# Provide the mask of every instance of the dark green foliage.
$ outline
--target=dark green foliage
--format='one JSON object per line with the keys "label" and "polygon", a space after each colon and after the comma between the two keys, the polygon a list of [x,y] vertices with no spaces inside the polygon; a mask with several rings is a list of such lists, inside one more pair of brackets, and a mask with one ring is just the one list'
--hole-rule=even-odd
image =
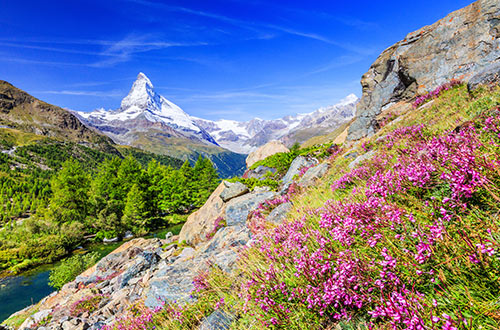
{"label": "dark green foliage", "polygon": [[73,222],[74,221],[82,222],[87,214],[88,204],[88,194],[89,178],[87,173],[83,171],[82,165],[74,160],[67,160],[63,165],[61,169],[51,181],[51,185],[53,194],[50,203],[50,207],[46,214],[50,219],[60,224]]}
{"label": "dark green foliage", "polygon": [[[17,148],[14,154],[0,153],[0,271],[7,269],[13,272],[18,272],[36,265],[57,260],[69,253],[82,242],[85,234],[98,234],[97,238],[123,236],[128,229],[138,235],[167,225],[174,214],[184,214],[202,205],[220,181],[211,161],[200,157],[193,169],[187,161],[181,168],[178,160],[128,149],[126,158],[100,152],[74,143],[45,140]],[[138,155],[143,162],[150,159],[146,165],[133,156]],[[161,163],[172,164],[166,166]]]}
{"label": "dark green foliage", "polygon": [[159,207],[166,213],[186,213],[195,208],[201,207],[208,198],[213,190],[217,187],[219,180],[213,165],[209,159],[204,159],[200,156],[193,169],[187,160],[178,171],[170,171],[160,182],[161,189]]}
{"label": "dark green foliage", "polygon": [[49,285],[58,290],[65,284],[69,282],[74,280],[77,276],[87,269],[92,266],[97,262],[99,258],[99,254],[95,253],[91,253],[83,255],[81,254],[73,256],[64,260],[56,267],[50,272],[49,279]]}
{"label": "dark green foliage", "polygon": [[127,195],[123,216],[123,224],[125,228],[129,228],[136,233],[141,232],[146,226],[150,217],[150,208],[148,207],[147,192],[140,189],[138,185],[134,184],[131,188]]}
{"label": "dark green foliage", "polygon": [[77,159],[85,168],[90,169],[94,168],[105,159],[111,157],[111,155],[77,144],[69,142],[63,142],[51,140],[45,140],[37,143],[19,147],[16,151],[16,155],[21,158],[23,163],[30,165],[42,164],[52,169],[56,170],[60,168],[64,162],[70,159]]}
{"label": "dark green foliage", "polygon": [[183,163],[183,161],[177,158],[171,157],[171,156],[155,154],[144,151],[138,149],[128,148],[123,148],[125,149],[120,149],[120,153],[124,156],[131,156],[137,160],[143,166],[145,167],[153,160],[164,166],[170,166],[177,169],[181,167]]}

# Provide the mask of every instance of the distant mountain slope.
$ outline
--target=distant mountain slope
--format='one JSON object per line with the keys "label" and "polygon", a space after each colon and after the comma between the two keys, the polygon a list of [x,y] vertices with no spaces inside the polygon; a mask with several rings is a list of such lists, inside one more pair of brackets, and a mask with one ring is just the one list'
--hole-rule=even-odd
{"label": "distant mountain slope", "polygon": [[187,159],[194,162],[199,155],[210,158],[218,170],[219,174],[224,177],[242,174],[245,167],[245,156],[221,148],[212,136],[179,107],[156,92],[152,83],[143,73],[139,73],[128,95],[122,100],[120,108],[114,111],[107,111],[102,109],[91,112],[74,112],[84,123],[99,130],[119,144],[128,145],[159,154],[172,156],[181,159]]}
{"label": "distant mountain slope", "polygon": [[81,144],[106,152],[116,153],[111,139],[95,131],[90,129],[80,122],[77,117],[68,111],[56,106],[41,101],[5,81],[0,81],[0,125],[5,128],[13,128],[24,132],[28,132],[47,137],[62,139],[76,143]]}
{"label": "distant mountain slope", "polygon": [[187,113],[185,113],[182,109],[159,94],[154,90],[154,86],[146,75],[139,73],[136,80],[127,96],[122,100],[120,108],[114,111],[107,111],[102,109],[91,112],[76,112],[77,116],[89,125],[97,128],[112,138],[115,142],[125,144],[132,144],[136,133],[151,130],[161,131],[169,137],[183,138],[202,143],[218,146],[214,139],[203,129],[198,126]]}
{"label": "distant mountain slope", "polygon": [[315,136],[327,134],[353,118],[354,116],[358,99],[353,93],[335,105],[321,108],[313,112],[294,116],[287,116],[279,119],[271,120],[265,120],[256,118],[246,122],[242,122],[227,120],[212,121],[196,118],[195,122],[213,136],[219,145],[235,152],[248,153],[263,145],[271,140],[280,140],[290,146],[297,142],[301,143]]}
{"label": "distant mountain slope", "polygon": [[79,160],[91,167],[104,159],[116,156],[124,157],[130,154],[136,158],[145,166],[149,160],[154,159],[163,164],[179,168],[182,164],[182,160],[167,156],[157,155],[135,148],[116,145],[109,137],[87,127],[73,114],[69,111],[42,101],[4,81],[0,81],[0,153],[10,159],[5,161],[13,166],[25,168],[38,167],[44,170],[55,169],[66,159],[71,157]]}

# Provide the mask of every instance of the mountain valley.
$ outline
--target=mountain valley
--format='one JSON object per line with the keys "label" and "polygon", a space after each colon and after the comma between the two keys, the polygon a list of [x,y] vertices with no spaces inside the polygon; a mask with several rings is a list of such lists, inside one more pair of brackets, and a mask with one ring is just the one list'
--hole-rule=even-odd
{"label": "mountain valley", "polygon": [[[147,75],[140,73],[117,110],[69,111],[43,102],[0,80],[0,291],[4,288],[1,276],[12,276],[42,264],[52,264],[48,282],[54,291],[39,301],[25,301],[25,307],[0,321],[0,330],[335,330],[492,330],[500,328],[500,6],[499,0],[480,0],[454,11],[434,22],[404,36],[380,53],[361,78],[362,98],[350,94],[335,105],[277,119],[211,120],[195,117],[157,92]],[[281,46],[264,54],[275,61],[269,67],[258,47],[247,47],[247,31],[262,45],[294,41],[301,50],[291,54],[303,61],[315,56],[313,43],[361,55],[367,51],[339,41],[343,30],[336,29],[339,39],[258,22],[255,17],[243,20],[199,10],[191,4],[180,6],[138,1],[158,15],[147,16],[149,28],[174,15],[191,18],[190,25],[176,25],[177,31],[187,31],[200,22],[211,22],[209,34],[239,35],[245,40],[222,45],[154,42],[132,38],[106,48],[105,57],[118,53],[120,62],[99,62],[84,69],[106,71],[144,53],[157,56],[164,50],[185,54],[200,48],[215,57],[214,49],[242,46],[216,67],[224,81],[235,67],[249,83],[257,66],[243,66],[247,54],[266,69],[286,63]],[[334,10],[328,14],[286,2],[286,8],[269,4],[273,16],[292,23],[291,11],[320,23],[343,20]],[[336,61],[324,69],[296,68],[293,79],[301,81],[344,72]],[[384,29],[362,20],[362,15],[343,24],[372,37]],[[418,4],[399,2],[397,13],[412,12],[416,19],[438,12],[439,2],[424,15],[416,10]],[[101,255],[87,250],[89,244],[117,244]],[[200,75],[200,62],[182,73],[195,72],[199,80],[214,78]],[[263,9],[262,3],[239,3],[244,9]],[[269,96],[283,90],[264,84]],[[396,29],[402,21],[393,18],[387,26]],[[394,15],[395,9],[385,4],[386,15]],[[219,28],[238,25],[230,34]],[[146,9],[134,13],[143,20]]]}

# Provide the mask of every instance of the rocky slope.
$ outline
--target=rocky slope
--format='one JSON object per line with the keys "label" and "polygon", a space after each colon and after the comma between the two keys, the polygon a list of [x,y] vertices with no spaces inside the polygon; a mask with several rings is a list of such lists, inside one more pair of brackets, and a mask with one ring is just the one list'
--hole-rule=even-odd
{"label": "rocky slope", "polygon": [[[299,156],[293,163],[281,182],[283,188],[278,192],[271,191],[267,186],[250,192],[244,184],[236,183],[222,182],[202,208],[190,216],[178,237],[169,235],[164,239],[135,239],[126,243],[58,291],[47,297],[37,304],[11,316],[11,319],[26,318],[19,329],[51,329],[76,330],[97,329],[117,321],[124,315],[130,305],[141,301],[149,308],[161,307],[164,302],[188,303],[193,301],[192,292],[194,288],[193,281],[197,275],[215,265],[229,274],[236,266],[239,251],[249,244],[252,235],[248,219],[266,201],[287,198],[289,187],[300,174],[300,169],[308,169],[296,183],[303,187],[310,186],[329,169],[327,163],[319,163],[316,159]],[[285,206],[278,209],[270,216],[278,223],[284,220],[286,213],[291,209],[291,203],[287,202]],[[78,311],[78,305],[85,301],[97,301],[96,307],[86,311]],[[215,329],[218,324],[207,317],[201,329]],[[225,225],[218,226],[222,218]]]}
{"label": "rocky slope", "polygon": [[4,81],[0,81],[0,126],[10,128],[43,136],[74,142],[92,147],[102,151],[111,152],[115,151],[111,139],[87,127],[74,115],[68,111],[61,108],[44,102],[37,99],[25,92]]}
{"label": "rocky slope", "polygon": [[500,3],[496,0],[479,0],[468,6],[452,13],[441,20],[407,35],[405,39],[388,48],[381,54],[361,80],[363,94],[356,111],[356,119],[349,129],[348,140],[357,140],[363,137],[373,135],[380,125],[381,113],[402,112],[412,108],[406,103],[417,95],[432,91],[440,85],[452,79],[456,79],[467,82],[476,75],[481,75],[483,71],[488,72],[494,71],[500,60]]}
{"label": "rocky slope", "polygon": [[304,142],[312,137],[326,134],[334,130],[350,120],[354,117],[355,107],[359,99],[353,94],[351,94],[337,104],[319,109],[311,113],[299,114],[295,116],[287,116],[279,119],[269,120],[265,120],[256,118],[246,122],[242,122],[227,120],[212,121],[196,118],[195,122],[201,126],[214,137],[218,144],[230,150],[242,153],[249,153],[268,142],[272,140],[280,140],[290,147],[296,142],[300,143]]}

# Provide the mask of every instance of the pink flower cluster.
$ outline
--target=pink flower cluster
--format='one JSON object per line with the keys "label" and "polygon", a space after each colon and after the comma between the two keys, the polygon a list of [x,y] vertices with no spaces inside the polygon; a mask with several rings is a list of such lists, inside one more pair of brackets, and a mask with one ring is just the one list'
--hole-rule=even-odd
{"label": "pink flower cluster", "polygon": [[155,315],[163,308],[158,306],[156,309],[151,309],[145,308],[141,309],[140,313],[131,313],[116,320],[113,324],[109,325],[104,325],[100,330],[151,330],[156,328],[152,323]]}
{"label": "pink flower cluster", "polygon": [[315,164],[312,165],[303,167],[299,170],[299,175],[298,173],[299,178],[303,176],[309,169],[317,165]]}
{"label": "pink flower cluster", "polygon": [[451,80],[451,81],[442,85],[441,85],[432,91],[418,97],[416,99],[413,104],[413,108],[417,108],[424,103],[433,98],[437,98],[442,92],[450,89],[454,87],[462,84],[462,82],[458,80]]}
{"label": "pink flower cluster", "polygon": [[135,305],[128,313],[119,318],[112,324],[101,327],[101,330],[150,330],[157,329],[157,324],[161,323],[160,320],[164,319],[178,322],[182,325],[184,307],[174,304],[163,304],[153,309],[152,309]]}
{"label": "pink flower cluster", "polygon": [[208,233],[206,235],[206,239],[209,240],[214,237],[218,230],[226,226],[226,225],[225,221],[223,217],[219,217],[215,220],[213,229]]}
{"label": "pink flower cluster", "polygon": [[193,281],[194,291],[198,293],[207,290],[209,287],[208,281],[209,272],[207,271],[201,271],[198,275],[193,278]]}
{"label": "pink flower cluster", "polygon": [[[310,210],[302,218],[282,224],[266,233],[256,236],[254,247],[266,258],[268,266],[255,269],[243,289],[246,309],[259,311],[256,315],[264,326],[286,327],[293,318],[294,307],[302,306],[319,315],[327,316],[331,320],[348,319],[363,308],[373,319],[388,322],[395,329],[428,329],[432,319],[432,328],[453,329],[458,321],[449,317],[437,317],[437,308],[426,303],[426,296],[414,288],[416,281],[436,282],[437,275],[431,267],[436,251],[448,235],[449,224],[457,220],[457,213],[465,210],[469,199],[489,182],[487,173],[496,171],[500,155],[492,155],[493,160],[478,156],[482,147],[480,136],[482,130],[470,122],[451,133],[436,137],[428,137],[422,124],[396,130],[386,138],[386,144],[379,147],[380,151],[366,164],[347,173],[332,185],[332,190],[345,189],[350,183],[366,186],[342,201],[328,201],[322,208]],[[488,236],[475,243],[466,233],[460,233],[464,243],[460,245],[466,259],[468,255],[474,263],[496,255],[496,244]],[[407,193],[425,201],[428,218],[425,225],[416,222],[415,215],[394,203],[393,197]],[[494,132],[500,125],[500,118],[484,120],[478,124]],[[438,200],[427,193],[441,186],[449,195]],[[457,84],[452,82],[438,91],[443,90]],[[403,276],[402,269],[411,273]],[[398,145],[397,152],[393,152],[394,145]]]}

